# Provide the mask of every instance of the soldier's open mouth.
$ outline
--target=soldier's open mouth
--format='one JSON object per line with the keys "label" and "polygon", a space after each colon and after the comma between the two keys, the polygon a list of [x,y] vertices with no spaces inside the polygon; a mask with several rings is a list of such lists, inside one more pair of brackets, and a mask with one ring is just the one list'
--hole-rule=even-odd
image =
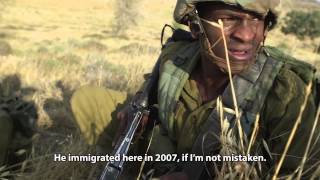
{"label": "soldier's open mouth", "polygon": [[250,50],[242,50],[232,49],[227,50],[229,51],[229,56],[231,56],[231,58],[235,60],[239,60],[243,61],[250,60],[252,56],[250,55],[252,54]]}

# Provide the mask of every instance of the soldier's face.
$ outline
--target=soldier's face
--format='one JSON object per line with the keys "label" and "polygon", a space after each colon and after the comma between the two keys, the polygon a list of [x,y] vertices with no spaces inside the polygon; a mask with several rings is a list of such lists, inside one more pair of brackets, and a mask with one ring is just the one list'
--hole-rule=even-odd
{"label": "soldier's face", "polygon": [[[211,49],[215,56],[226,59],[225,50],[222,38],[222,32],[224,33],[226,40],[228,50],[227,50],[231,64],[250,64],[255,61],[256,55],[262,42],[264,41],[266,31],[264,27],[264,17],[258,14],[252,12],[246,11],[236,7],[228,5],[222,4],[216,4],[204,7],[204,12],[198,12],[201,16],[201,22],[204,28],[205,33],[210,43]],[[222,31],[218,28],[213,26],[211,22],[215,22],[217,23],[219,19],[223,22],[224,30]]]}

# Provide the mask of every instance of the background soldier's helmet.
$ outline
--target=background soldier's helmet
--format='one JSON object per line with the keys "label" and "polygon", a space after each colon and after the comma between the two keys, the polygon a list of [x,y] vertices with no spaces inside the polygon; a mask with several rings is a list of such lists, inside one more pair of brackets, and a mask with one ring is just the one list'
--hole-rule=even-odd
{"label": "background soldier's helmet", "polygon": [[189,15],[195,10],[196,6],[197,3],[206,2],[218,2],[233,5],[239,6],[244,9],[247,10],[251,11],[264,15],[268,17],[267,20],[270,22],[267,22],[270,27],[273,27],[276,23],[278,13],[276,9],[279,5],[280,4],[280,0],[177,0],[177,2],[174,13],[174,18],[176,22],[186,25],[188,21],[190,16]]}

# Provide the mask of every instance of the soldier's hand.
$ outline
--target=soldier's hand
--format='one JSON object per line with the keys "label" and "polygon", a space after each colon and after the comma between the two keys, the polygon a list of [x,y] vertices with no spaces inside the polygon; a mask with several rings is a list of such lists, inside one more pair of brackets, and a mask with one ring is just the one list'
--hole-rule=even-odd
{"label": "soldier's hand", "polygon": [[128,119],[129,107],[127,104],[123,109],[118,112],[116,116],[117,116],[117,120],[119,121],[119,126],[112,143],[112,146],[116,146],[115,145],[120,137],[124,135],[126,127],[128,123]]}
{"label": "soldier's hand", "polygon": [[[130,117],[129,116],[130,105],[128,103],[122,110],[117,113],[117,119],[119,122],[119,127],[113,140],[112,146],[115,146],[117,142],[121,137],[125,136],[127,127],[132,121],[133,119]],[[138,136],[142,134],[147,123],[149,118],[148,119],[148,115],[144,114],[137,131],[136,134],[136,136]],[[136,94],[138,95],[135,95],[134,100],[139,97],[140,94]]]}

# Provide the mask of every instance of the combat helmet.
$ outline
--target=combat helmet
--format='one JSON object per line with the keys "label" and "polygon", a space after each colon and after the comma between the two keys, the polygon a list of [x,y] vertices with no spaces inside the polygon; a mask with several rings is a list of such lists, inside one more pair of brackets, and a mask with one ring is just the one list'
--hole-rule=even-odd
{"label": "combat helmet", "polygon": [[269,22],[267,22],[270,29],[276,24],[277,20],[278,12],[276,8],[280,5],[280,0],[177,0],[176,6],[174,12],[174,17],[175,21],[181,24],[185,24],[186,25],[190,17],[190,14],[195,11],[197,2],[198,3],[205,2],[218,2],[233,5],[239,6],[244,9],[247,10],[255,12],[263,15],[266,16]]}

